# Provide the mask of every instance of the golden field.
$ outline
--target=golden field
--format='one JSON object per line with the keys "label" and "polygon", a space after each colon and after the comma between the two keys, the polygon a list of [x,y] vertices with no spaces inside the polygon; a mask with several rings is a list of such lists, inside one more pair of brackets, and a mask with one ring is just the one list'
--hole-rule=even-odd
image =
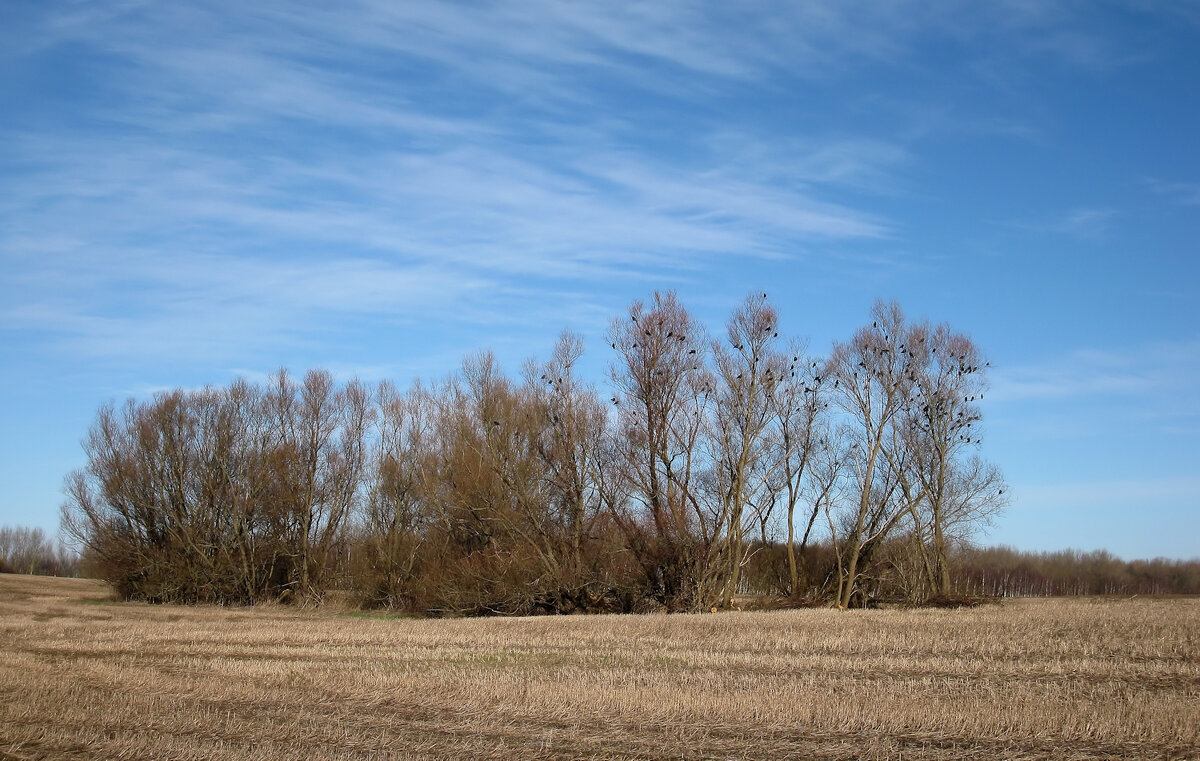
{"label": "golden field", "polygon": [[662,615],[504,619],[416,620],[277,607],[241,608],[154,606],[111,602],[105,586],[93,581],[0,575],[0,759],[625,759],[1031,759],[1200,758],[1200,599],[1029,599],[963,610],[789,611],[683,616]]}

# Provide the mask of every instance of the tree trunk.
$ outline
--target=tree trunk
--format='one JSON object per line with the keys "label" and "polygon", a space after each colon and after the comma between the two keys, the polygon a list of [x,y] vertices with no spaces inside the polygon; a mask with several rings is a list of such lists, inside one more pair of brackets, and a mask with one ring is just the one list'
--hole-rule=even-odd
{"label": "tree trunk", "polygon": [[794,535],[794,505],[788,509],[787,528],[788,528],[787,549],[787,553],[790,585],[789,590],[789,596],[795,598],[799,596],[799,576],[796,557]]}

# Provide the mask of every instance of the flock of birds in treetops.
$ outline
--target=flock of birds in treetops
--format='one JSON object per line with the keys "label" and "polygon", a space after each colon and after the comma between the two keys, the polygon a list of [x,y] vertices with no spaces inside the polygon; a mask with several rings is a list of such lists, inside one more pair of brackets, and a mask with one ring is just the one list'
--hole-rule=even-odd
{"label": "flock of birds in treetops", "polygon": [[[938,400],[934,405],[926,404],[921,408],[926,417],[920,422],[927,433],[931,433],[940,420],[944,422],[948,431],[956,434],[955,442],[981,444],[981,439],[972,439],[969,434],[972,424],[982,419],[978,412],[958,410],[953,417],[943,418],[941,413],[955,404],[941,392],[941,380],[939,376],[931,395]],[[967,364],[966,354],[951,355],[951,359],[958,362],[957,366],[951,366],[952,371],[960,377],[978,372],[981,366]],[[890,343],[892,338],[886,331],[882,333],[883,346],[866,345],[864,350],[882,355],[891,355]],[[822,381],[821,375],[813,374],[811,387],[805,382],[802,387],[805,395],[815,395]],[[894,387],[899,387],[900,379],[905,378],[915,385],[917,378],[912,368],[901,368]],[[561,376],[556,379],[543,374],[540,378],[548,384],[561,386],[564,380]],[[675,335],[672,329],[664,337],[682,343],[687,340],[684,334]],[[793,356],[789,377],[796,378],[796,363],[800,361],[800,356]],[[984,399],[981,391],[978,395],[964,396],[963,402],[968,403]],[[882,368],[875,368],[873,373],[882,382],[886,374]],[[897,347],[899,354],[912,357],[906,346],[902,344]],[[763,377],[769,382],[773,380],[773,371],[768,366]],[[763,332],[771,331],[773,339],[778,337],[778,332],[771,327],[764,327]],[[643,331],[646,337],[653,337],[654,333],[646,327]],[[702,389],[706,397],[714,390],[710,386]],[[867,363],[863,360],[858,362],[858,367],[867,370]],[[611,403],[620,406],[619,397],[612,396]],[[906,399],[910,404],[919,400],[915,395]],[[732,344],[739,351],[744,351],[744,344]],[[691,348],[686,355],[697,355],[697,349]],[[817,370],[820,364],[813,361],[810,369]],[[834,379],[834,388],[840,388],[840,379]],[[857,370],[852,374],[856,383],[860,377]],[[878,321],[873,321],[872,328],[879,331]],[[640,348],[638,342],[633,342],[631,348]],[[694,372],[700,369],[698,364],[691,367]],[[663,375],[668,371],[660,369],[655,371]],[[819,409],[828,409],[828,403],[824,403]],[[937,354],[937,347],[932,347],[931,354]],[[611,347],[616,350],[619,344],[612,342]],[[658,323],[659,328],[663,327],[664,321],[660,319]],[[923,342],[923,337],[919,335],[914,339]],[[636,324],[637,316],[631,316],[631,320]],[[736,377],[739,381],[744,375],[740,373]],[[985,362],[983,366],[990,366],[991,362]],[[797,407],[795,411],[800,412],[803,407]],[[499,427],[499,420],[492,424]],[[766,300],[767,293],[761,295]]]}

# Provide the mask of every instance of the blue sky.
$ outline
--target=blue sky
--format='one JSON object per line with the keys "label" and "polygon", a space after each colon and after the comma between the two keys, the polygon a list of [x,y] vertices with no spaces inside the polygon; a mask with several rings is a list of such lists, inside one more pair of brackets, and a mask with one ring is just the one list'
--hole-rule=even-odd
{"label": "blue sky", "polygon": [[525,357],[546,355],[563,327],[587,338],[589,371],[602,387],[607,321],[655,289],[673,289],[714,332],[748,291],[768,291],[785,326],[821,353],[865,322],[875,299],[898,299],[912,317],[948,322],[973,336],[993,364],[982,451],[1005,470],[1016,501],[983,541],[1034,550],[1106,548],[1124,557],[1200,557],[1200,2],[1062,2],[590,3],[544,0],[515,3],[50,2],[11,0],[0,11],[0,520],[55,528],[63,475],[85,463],[80,443],[102,402],[318,366],[371,381],[445,377],[471,351],[490,346],[514,375]]}

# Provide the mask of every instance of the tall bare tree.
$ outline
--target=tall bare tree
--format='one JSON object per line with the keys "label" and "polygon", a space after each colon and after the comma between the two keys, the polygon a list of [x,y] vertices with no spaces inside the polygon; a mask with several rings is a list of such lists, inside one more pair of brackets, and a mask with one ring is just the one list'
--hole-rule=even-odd
{"label": "tall bare tree", "polygon": [[284,369],[274,376],[265,398],[273,429],[271,460],[279,483],[273,496],[288,507],[293,558],[293,590],[305,601],[319,602],[324,574],[332,561],[331,555],[361,492],[366,452],[366,435],[373,414],[369,391],[355,380],[339,391],[329,371],[311,369],[298,386]]}
{"label": "tall bare tree", "polygon": [[908,477],[909,454],[897,432],[897,424],[912,401],[915,382],[913,355],[909,353],[910,331],[899,304],[880,302],[872,310],[872,326],[861,328],[849,342],[835,344],[825,375],[837,382],[832,398],[846,415],[853,469],[854,495],[845,519],[834,536],[838,546],[840,577],[837,603],[842,609],[867,596],[860,583],[875,550],[886,536],[912,509],[923,496]]}
{"label": "tall bare tree", "polygon": [[971,339],[944,324],[931,328],[923,324],[911,328],[907,349],[910,357],[910,372],[914,379],[911,404],[904,410],[899,424],[904,444],[911,454],[912,472],[923,498],[913,505],[913,518],[924,560],[927,582],[934,594],[950,594],[949,533],[976,524],[1003,507],[1003,480],[996,469],[966,458],[966,454],[975,450],[981,442],[979,401],[984,397],[987,363]]}
{"label": "tall bare tree", "polygon": [[697,609],[713,603],[719,591],[720,569],[708,563],[710,551],[724,525],[716,525],[704,500],[702,443],[715,382],[704,366],[707,341],[702,328],[679,302],[674,292],[656,292],[649,306],[635,300],[626,318],[612,322],[609,340],[618,353],[609,373],[616,392],[618,448],[629,493],[635,505],[615,505],[614,516],[622,527],[645,576],[648,593],[672,608]]}
{"label": "tall bare tree", "polygon": [[561,568],[561,536],[549,512],[544,466],[536,451],[541,422],[524,392],[509,381],[490,352],[482,352],[464,361],[460,379],[449,384],[441,397],[438,503],[439,524],[449,543],[441,552],[451,554],[443,597],[449,607],[466,612],[527,612],[539,590],[559,579]]}
{"label": "tall bare tree", "polygon": [[718,489],[719,509],[713,521],[725,535],[719,546],[725,577],[719,605],[728,607],[737,588],[745,556],[746,509],[759,504],[763,511],[772,501],[768,485],[773,475],[786,462],[770,457],[779,451],[772,446],[772,424],[777,422],[774,403],[778,389],[791,372],[783,355],[775,348],[778,344],[778,315],[763,293],[749,295],[734,312],[727,323],[727,342],[713,341],[712,352],[717,380],[716,403],[713,408],[712,460]]}
{"label": "tall bare tree", "polygon": [[[821,387],[822,362],[809,359],[802,343],[794,340],[784,355],[787,365],[770,401],[776,432],[775,442],[778,467],[776,492],[783,501],[786,511],[786,533],[785,537],[788,571],[788,594],[796,598],[808,584],[796,546],[797,510],[806,494],[812,491],[805,486],[811,481],[811,466],[821,442],[828,440],[825,410],[828,404]],[[832,478],[827,489],[818,489],[811,499],[800,543],[799,555],[802,556],[816,522],[822,502],[832,484]]]}
{"label": "tall bare tree", "polygon": [[364,522],[369,569],[366,593],[369,603],[386,607],[413,607],[421,592],[417,588],[418,560],[430,518],[429,494],[432,466],[430,451],[434,425],[432,403],[426,390],[418,382],[407,393],[401,393],[388,381],[377,388],[378,428]]}
{"label": "tall bare tree", "polygon": [[595,575],[586,567],[585,546],[591,537],[591,529],[601,510],[600,479],[600,461],[607,424],[607,414],[594,389],[579,380],[576,367],[584,351],[582,339],[577,335],[564,331],[557,341],[550,360],[540,366],[531,362],[526,369],[526,393],[540,420],[541,434],[537,440],[537,450],[545,468],[544,476],[551,510],[565,530],[569,548],[559,593],[563,607],[593,607],[604,592],[588,587]]}

